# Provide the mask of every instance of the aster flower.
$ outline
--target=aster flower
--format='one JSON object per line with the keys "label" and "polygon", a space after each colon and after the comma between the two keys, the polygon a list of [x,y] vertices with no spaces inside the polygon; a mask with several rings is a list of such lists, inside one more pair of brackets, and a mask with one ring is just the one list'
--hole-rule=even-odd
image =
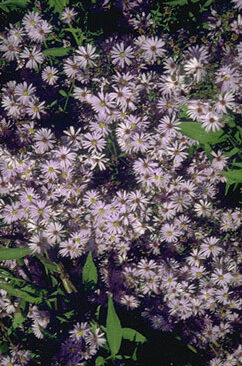
{"label": "aster flower", "polygon": [[166,223],[167,224],[162,225],[161,229],[161,233],[162,239],[163,240],[169,243],[173,243],[177,241],[178,237],[180,236],[180,232],[174,225]]}
{"label": "aster flower", "polygon": [[54,136],[51,131],[52,130],[48,129],[43,128],[39,130],[34,134],[35,145],[39,153],[43,153],[53,147],[54,141]]}
{"label": "aster flower", "polygon": [[76,58],[67,58],[64,63],[63,69],[68,78],[76,78],[81,74],[80,71],[80,67],[78,61],[77,62]]}
{"label": "aster flower", "polygon": [[38,47],[35,46],[31,49],[33,50],[30,50],[26,47],[25,47],[23,52],[20,53],[20,57],[23,59],[24,59],[28,60],[25,65],[26,68],[30,68],[30,69],[39,67],[38,66],[38,64],[42,64],[44,60],[44,57],[41,51],[36,48]]}
{"label": "aster flower", "polygon": [[28,35],[28,36],[36,42],[40,42],[40,43],[44,42],[47,36],[51,31],[52,27],[47,21],[43,20],[41,20],[33,29],[29,30]]}
{"label": "aster flower", "polygon": [[116,44],[112,49],[110,53],[112,61],[112,63],[116,66],[123,68],[124,68],[125,65],[130,65],[132,62],[133,57],[134,59],[134,54],[133,50],[131,46],[128,46],[126,49],[123,42],[119,43],[121,44]]}
{"label": "aster flower", "polygon": [[16,88],[15,89],[15,94],[17,97],[17,101],[26,105],[30,102],[32,97],[34,96],[36,89],[36,88],[31,84],[28,85],[25,81],[23,83],[17,84]]}
{"label": "aster flower", "polygon": [[58,76],[56,75],[58,71],[57,69],[53,67],[48,66],[44,68],[41,75],[42,75],[42,80],[46,82],[46,83],[50,85],[54,85],[58,79]]}
{"label": "aster flower", "polygon": [[62,13],[61,14],[61,20],[66,23],[69,24],[72,22],[77,14],[77,13],[73,8],[65,7]]}
{"label": "aster flower", "polygon": [[219,115],[214,112],[209,112],[208,114],[204,115],[201,119],[202,123],[202,127],[206,129],[204,130],[207,132],[214,132],[221,129],[223,126],[223,124],[221,120],[221,116]]}
{"label": "aster flower", "polygon": [[199,203],[195,203],[194,208],[195,211],[198,216],[205,217],[209,215],[210,213],[211,205],[212,204],[207,201],[199,200]]}
{"label": "aster flower", "polygon": [[95,66],[95,64],[94,60],[99,57],[98,56],[95,52],[96,52],[96,47],[92,46],[91,44],[87,44],[87,46],[86,47],[82,46],[79,46],[76,52],[78,56],[76,56],[76,60],[80,66],[80,67],[85,69],[86,68],[89,66],[91,67]]}
{"label": "aster flower", "polygon": [[32,100],[28,102],[28,104],[26,110],[26,111],[31,118],[36,119],[34,118],[40,119],[41,113],[44,113],[45,107],[45,102],[39,102],[39,99],[35,97],[36,98],[32,98]]}
{"label": "aster flower", "polygon": [[213,151],[211,152],[213,157],[212,164],[212,165],[215,169],[222,170],[223,170],[227,163],[228,158],[222,154],[222,151],[217,151],[217,153]]}
{"label": "aster flower", "polygon": [[74,329],[69,332],[70,336],[70,338],[75,340],[79,340],[88,336],[90,332],[90,327],[89,329],[88,323],[84,322],[80,323],[82,324],[78,323],[74,326]]}
{"label": "aster flower", "polygon": [[195,58],[193,58],[185,64],[184,68],[186,72],[189,76],[191,73],[193,77],[196,82],[199,82],[205,74],[206,72],[203,65],[199,60],[194,57]]}
{"label": "aster flower", "polygon": [[143,56],[145,59],[151,63],[154,63],[158,57],[162,57],[164,55],[165,51],[164,47],[165,43],[162,40],[155,36],[156,37],[146,38],[141,46],[141,49],[144,51]]}
{"label": "aster flower", "polygon": [[17,38],[13,36],[8,37],[8,38],[0,40],[0,51],[4,52],[3,57],[5,57],[8,61],[12,61],[13,60],[18,56],[19,50],[19,46],[20,40]]}
{"label": "aster flower", "polygon": [[101,152],[105,146],[106,143],[102,136],[103,135],[99,132],[95,132],[93,133],[86,133],[84,136],[83,142],[82,143],[84,148],[88,149],[88,151],[92,151],[95,152],[99,151]]}
{"label": "aster flower", "polygon": [[32,28],[38,25],[41,21],[42,20],[40,16],[37,12],[30,12],[26,14],[23,19],[22,22],[26,30],[27,31],[33,30],[32,29]]}

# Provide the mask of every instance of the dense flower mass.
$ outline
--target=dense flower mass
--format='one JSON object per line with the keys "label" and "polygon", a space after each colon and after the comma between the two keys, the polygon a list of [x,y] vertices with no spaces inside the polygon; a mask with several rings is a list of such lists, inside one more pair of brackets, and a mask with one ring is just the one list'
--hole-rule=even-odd
{"label": "dense flower mass", "polygon": [[[239,272],[239,256],[241,213],[239,208],[224,208],[219,196],[221,184],[227,182],[222,170],[229,167],[231,155],[224,153],[221,148],[212,147],[200,138],[218,136],[223,143],[222,132],[227,128],[228,116],[240,115],[241,43],[226,44],[226,35],[241,34],[241,18],[230,19],[224,31],[219,22],[219,15],[212,9],[208,29],[208,38],[204,44],[185,46],[176,53],[172,36],[148,34],[152,20],[144,15],[130,16],[129,23],[136,29],[147,21],[147,33],[136,36],[109,37],[99,45],[85,42],[74,47],[64,47],[63,62],[57,62],[49,50],[47,43],[53,32],[53,26],[37,11],[28,12],[17,26],[11,24],[0,37],[0,50],[3,58],[21,78],[12,76],[1,88],[0,133],[0,231],[5,246],[30,249],[31,254],[20,261],[6,260],[2,265],[7,280],[1,290],[2,318],[22,323],[16,316],[21,306],[21,291],[13,293],[9,289],[11,271],[22,281],[31,282],[31,271],[39,278],[32,281],[40,286],[44,299],[48,298],[41,281],[41,268],[31,262],[36,256],[51,271],[55,263],[64,268],[74,267],[73,278],[79,278],[87,255],[91,252],[99,277],[95,290],[88,294],[90,304],[102,305],[111,293],[116,305],[128,311],[138,310],[154,329],[169,333],[179,326],[190,344],[211,354],[209,366],[236,365],[242,351],[234,334],[238,331],[240,303],[239,290],[241,278]],[[86,365],[85,360],[96,359],[100,349],[108,349],[106,330],[96,322],[90,322],[90,313],[86,319],[73,320],[65,339],[57,330],[53,336],[60,336],[61,344],[58,355],[53,356],[48,365]],[[44,308],[37,302],[32,302],[35,292],[28,292],[30,306],[25,315],[32,333],[40,340],[53,331],[53,311],[58,309],[59,303],[50,300],[49,308]],[[31,352],[21,350],[20,344],[13,346],[10,353],[1,357],[1,365],[27,365],[32,359]],[[71,25],[78,14],[74,8],[66,7],[60,17],[65,26]],[[76,291],[65,270],[61,274],[61,281],[69,294]],[[187,123],[198,128],[200,135],[193,137],[183,129]],[[58,125],[58,117],[61,113],[72,121],[66,129]],[[222,345],[230,340],[230,351],[224,351]],[[55,277],[51,275],[50,283],[56,287]],[[235,7],[241,9],[240,1],[234,0]],[[212,353],[214,344],[217,348],[216,354]]]}

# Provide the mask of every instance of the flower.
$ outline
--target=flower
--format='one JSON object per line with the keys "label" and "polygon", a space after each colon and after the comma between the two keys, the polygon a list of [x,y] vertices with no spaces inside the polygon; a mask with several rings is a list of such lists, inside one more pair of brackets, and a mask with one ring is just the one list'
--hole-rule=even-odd
{"label": "flower", "polygon": [[39,67],[38,66],[38,64],[42,64],[44,60],[44,57],[41,51],[36,48],[38,47],[35,46],[31,49],[33,50],[30,50],[26,47],[25,47],[23,52],[20,53],[20,57],[28,60],[25,65],[26,68],[30,68],[30,69]]}
{"label": "flower", "polygon": [[214,132],[221,129],[223,126],[223,124],[219,115],[214,112],[210,112],[201,117],[202,123],[202,127],[204,127],[206,132]]}
{"label": "flower", "polygon": [[98,56],[95,52],[96,52],[96,47],[92,46],[91,44],[87,44],[87,46],[86,47],[82,46],[79,46],[76,52],[78,56],[75,57],[76,60],[80,67],[85,69],[86,68],[89,66],[91,67],[95,66],[95,64],[94,60],[99,57]]}
{"label": "flower", "polygon": [[72,22],[77,14],[77,13],[73,8],[65,7],[61,14],[61,20],[66,23],[69,24]]}
{"label": "flower", "polygon": [[204,217],[209,216],[211,208],[211,203],[205,200],[199,200],[199,203],[195,203],[194,208],[194,210],[198,216]]}
{"label": "flower", "polygon": [[54,85],[58,79],[58,76],[56,75],[58,71],[57,69],[53,67],[48,66],[46,67],[45,67],[41,74],[42,76],[42,80],[46,82],[46,83],[50,85]]}
{"label": "flower", "polygon": [[54,136],[50,129],[41,128],[34,134],[35,146],[37,150],[39,153],[43,153],[52,148],[55,141],[54,138]]}
{"label": "flower", "polygon": [[185,64],[184,68],[186,72],[189,76],[191,73],[193,77],[196,82],[199,82],[206,73],[206,71],[204,68],[203,64],[198,59],[194,57]]}
{"label": "flower", "polygon": [[163,56],[165,52],[164,45],[165,45],[164,41],[163,41],[156,36],[154,37],[148,38],[145,38],[141,46],[141,50],[143,50],[143,58],[147,61],[151,63],[153,63],[156,61],[157,57],[161,57]]}
{"label": "flower", "polygon": [[163,240],[169,243],[173,243],[177,241],[177,240],[180,235],[180,233],[178,229],[172,224],[165,223],[167,224],[162,225],[161,230],[161,236],[162,240]]}
{"label": "flower", "polygon": [[123,42],[119,43],[121,44],[116,44],[112,49],[110,53],[112,61],[112,63],[116,66],[123,68],[124,68],[125,65],[130,65],[132,62],[133,57],[134,59],[134,54],[133,50],[131,46],[128,46],[126,49]]}

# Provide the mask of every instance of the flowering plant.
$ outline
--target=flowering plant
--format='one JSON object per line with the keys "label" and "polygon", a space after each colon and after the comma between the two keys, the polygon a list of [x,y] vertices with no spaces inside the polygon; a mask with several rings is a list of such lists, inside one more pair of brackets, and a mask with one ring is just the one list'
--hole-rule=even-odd
{"label": "flowering plant", "polygon": [[[11,353],[2,357],[2,365],[19,365],[42,361],[43,351],[34,352],[35,344],[28,346],[32,334],[43,342],[47,339],[58,348],[58,354],[51,353],[47,362],[51,365],[86,365],[89,361],[99,365],[137,359],[137,345],[145,341],[145,337],[136,330],[122,326],[114,307],[138,313],[156,330],[164,332],[179,331],[187,341],[191,350],[202,349],[210,356],[210,365],[235,365],[241,351],[236,338],[239,320],[239,230],[241,223],[241,211],[237,208],[224,208],[221,196],[220,184],[240,183],[239,161],[230,159],[240,153],[235,143],[241,139],[241,129],[236,123],[241,112],[239,86],[241,58],[241,44],[226,45],[218,56],[213,47],[231,32],[240,33],[240,18],[230,21],[228,28],[218,32],[214,23],[218,16],[213,10],[209,21],[208,44],[184,46],[175,54],[171,35],[131,35],[109,37],[97,44],[88,42],[70,27],[76,15],[75,8],[61,8],[61,20],[68,25],[73,38],[61,47],[54,47],[53,27],[38,11],[27,12],[19,25],[10,25],[1,37],[0,45],[5,67],[15,69],[16,77],[6,81],[2,87],[1,115],[0,184],[0,232],[3,245],[0,249],[0,284],[3,313],[2,329],[11,326],[3,341],[11,341]],[[131,355],[119,355],[124,340],[133,341],[136,345]],[[25,334],[21,345],[12,343],[20,334]],[[236,131],[232,147],[224,142]],[[108,303],[105,324],[100,314]],[[83,309],[73,303],[84,298]],[[137,30],[137,22],[129,22]],[[226,351],[227,342],[231,348]]]}

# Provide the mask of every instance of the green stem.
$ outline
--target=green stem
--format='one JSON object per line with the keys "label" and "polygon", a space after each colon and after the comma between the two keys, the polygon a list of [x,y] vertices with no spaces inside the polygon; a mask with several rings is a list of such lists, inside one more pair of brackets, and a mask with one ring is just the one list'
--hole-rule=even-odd
{"label": "green stem", "polygon": [[74,28],[73,28],[71,24],[69,26],[69,31],[72,33],[73,37],[74,38],[77,45],[78,46],[80,46],[82,43],[83,37],[79,40],[76,34],[76,32]]}
{"label": "green stem", "polygon": [[70,95],[72,92],[75,85],[75,82],[73,81],[70,88],[68,92],[68,95],[65,102],[64,107],[64,112],[65,112],[67,107],[70,96]]}

